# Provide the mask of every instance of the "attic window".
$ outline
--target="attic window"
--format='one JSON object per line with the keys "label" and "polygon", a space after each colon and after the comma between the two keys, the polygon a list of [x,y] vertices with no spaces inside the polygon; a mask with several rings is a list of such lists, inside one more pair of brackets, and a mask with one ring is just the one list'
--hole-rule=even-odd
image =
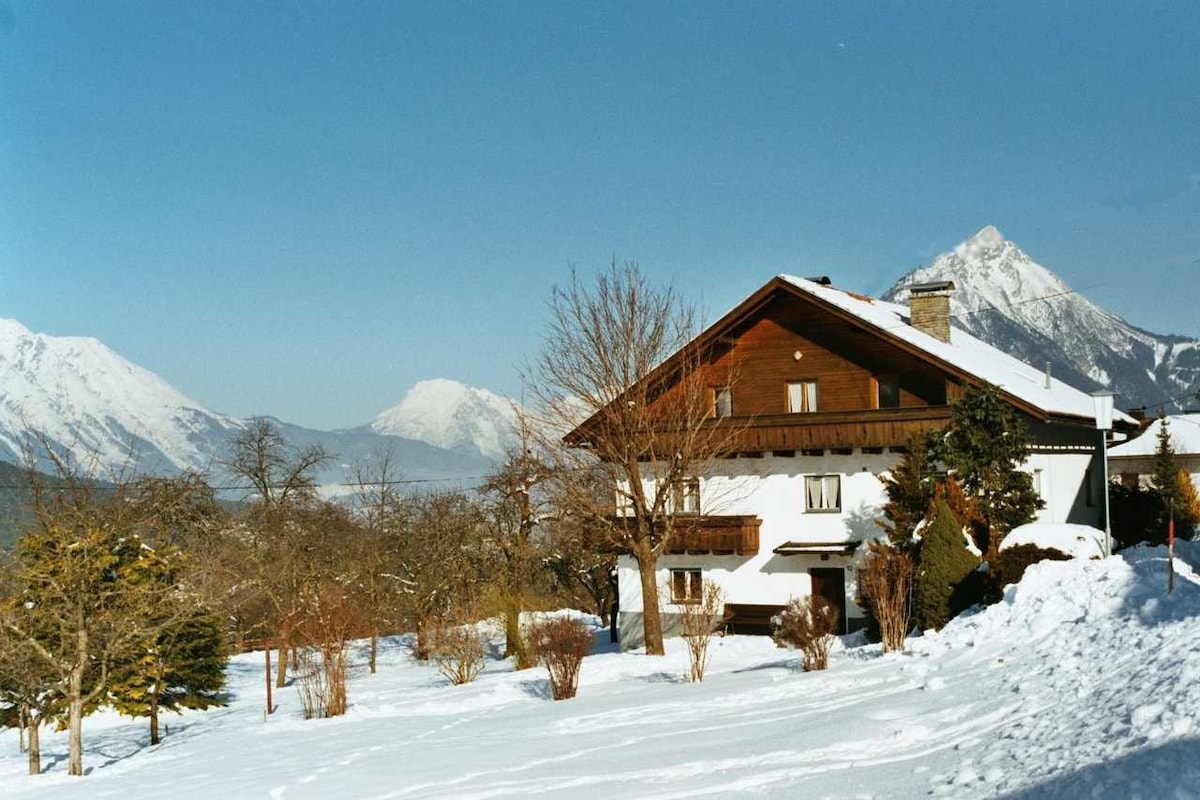
{"label": "attic window", "polygon": [[888,408],[896,408],[900,406],[900,393],[898,377],[894,375],[877,376],[876,381],[877,390],[876,395],[876,407],[881,409]]}
{"label": "attic window", "polygon": [[805,413],[816,412],[818,408],[817,380],[803,380],[787,383],[788,409],[789,413]]}
{"label": "attic window", "polygon": [[732,416],[732,393],[730,387],[715,387],[711,390],[713,398],[712,411],[711,416],[715,418],[727,418]]}

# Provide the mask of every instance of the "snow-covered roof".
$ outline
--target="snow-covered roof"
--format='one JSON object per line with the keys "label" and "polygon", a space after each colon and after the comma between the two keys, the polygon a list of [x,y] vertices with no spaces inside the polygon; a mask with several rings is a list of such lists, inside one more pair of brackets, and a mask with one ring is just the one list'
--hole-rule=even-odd
{"label": "snow-covered roof", "polygon": [[[1047,389],[1045,373],[978,339],[957,327],[953,327],[950,343],[944,342],[911,325],[907,307],[860,296],[790,275],[780,275],[779,278],[795,288],[853,315],[865,323],[918,348],[933,357],[982,380],[995,385],[1011,395],[1049,414],[1072,416],[1090,419],[1094,418],[1094,401],[1090,395],[1052,377]],[[1122,412],[1114,410],[1114,419],[1134,425],[1134,420]]]}
{"label": "snow-covered roof", "polygon": [[1087,525],[1067,523],[1032,523],[1016,527],[1006,535],[1000,547],[1001,551],[1021,545],[1033,545],[1043,549],[1054,549],[1072,558],[1102,558],[1104,551],[1104,532]]}
{"label": "snow-covered roof", "polygon": [[[1200,413],[1165,416],[1172,447],[1176,454],[1200,454]],[[1109,457],[1131,457],[1156,455],[1158,445],[1158,436],[1164,420],[1155,420],[1136,438],[1117,446],[1112,447],[1109,451]]]}

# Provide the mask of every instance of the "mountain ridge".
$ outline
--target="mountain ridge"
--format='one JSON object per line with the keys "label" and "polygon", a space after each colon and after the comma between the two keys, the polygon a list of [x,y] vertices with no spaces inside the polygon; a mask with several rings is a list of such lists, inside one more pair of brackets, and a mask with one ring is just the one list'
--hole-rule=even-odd
{"label": "mountain ridge", "polygon": [[[171,475],[190,469],[220,473],[222,461],[228,458],[232,437],[245,428],[246,420],[214,412],[184,395],[156,374],[124,358],[94,337],[59,337],[33,332],[16,320],[0,319],[0,462],[22,463],[29,432],[35,432],[60,454],[70,452],[78,458],[92,458],[97,472],[135,472]],[[477,408],[457,413],[450,407],[450,418],[474,418],[473,436],[463,439],[460,431],[440,431],[426,418],[426,428],[411,437],[372,429],[371,424],[335,431],[321,431],[274,420],[289,443],[298,446],[318,444],[336,457],[316,476],[319,483],[351,482],[355,464],[368,464],[382,450],[392,450],[394,465],[408,480],[471,479],[492,471],[506,441],[499,418],[492,419],[497,429],[489,431]],[[506,401],[491,393],[443,380],[460,388],[463,399],[482,398],[498,408]]]}
{"label": "mountain ridge", "polygon": [[[910,271],[887,290],[880,299],[905,303],[911,284],[953,279],[957,288],[950,298],[954,324],[997,347],[1038,366],[1049,363],[1053,374],[1088,391],[1104,387],[1118,392],[1121,407],[1157,406],[1190,394],[1200,387],[1200,340],[1174,334],[1159,334],[1131,324],[1114,313],[1091,302],[990,225],[926,265]],[[1178,410],[1179,403],[1166,403],[1167,410]]]}

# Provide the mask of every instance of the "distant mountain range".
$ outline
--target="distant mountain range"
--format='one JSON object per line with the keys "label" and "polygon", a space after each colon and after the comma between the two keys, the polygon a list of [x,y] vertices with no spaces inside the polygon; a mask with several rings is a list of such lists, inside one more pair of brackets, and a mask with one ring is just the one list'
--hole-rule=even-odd
{"label": "distant mountain range", "polygon": [[989,225],[948,253],[900,278],[883,296],[886,301],[907,302],[909,285],[952,279],[957,287],[950,300],[955,325],[1036,367],[1048,363],[1054,376],[1087,391],[1105,387],[1118,393],[1117,406],[1127,409],[1166,403],[1168,413],[1195,403],[1194,393],[1200,389],[1200,339],[1146,332],[1084,298],[1048,269],[1033,261],[1018,245],[1004,239],[996,228]]}
{"label": "distant mountain range", "polygon": [[[179,392],[156,375],[124,359],[96,339],[37,335],[14,320],[0,320],[0,461],[19,463],[27,431],[39,431],[55,448],[94,455],[101,466],[164,474],[197,468],[222,479],[221,462],[228,458],[231,437],[244,428],[247,421],[209,410]],[[1055,376],[1086,390],[1105,386],[1119,392],[1119,407],[1153,406],[1180,397],[1167,411],[1186,405],[1200,386],[1200,340],[1150,333],[1089,302],[990,225],[929,265],[906,274],[883,297],[902,303],[911,284],[950,279],[957,285],[951,303],[957,326],[1038,367],[1048,363]],[[355,464],[368,464],[385,449],[405,479],[469,479],[489,473],[514,441],[515,404],[491,392],[442,378],[414,384],[397,404],[358,428],[320,431],[276,421],[287,440],[298,447],[318,443],[337,458],[316,477],[323,485],[350,482]]]}
{"label": "distant mountain range", "polygon": [[[155,374],[128,361],[94,338],[37,335],[14,320],[0,320],[0,460],[19,464],[29,431],[36,431],[54,448],[94,458],[101,469],[125,469],[156,474],[175,474],[186,469],[198,469],[222,478],[221,462],[228,458],[231,438],[245,427],[247,421],[211,411],[179,392]],[[485,390],[473,389],[446,379],[418,382],[396,407],[383,412],[374,422],[349,430],[319,431],[275,420],[286,440],[297,447],[319,444],[336,457],[316,478],[324,485],[351,481],[355,464],[368,464],[380,451],[389,451],[403,478],[417,480],[476,477],[491,471],[513,439],[514,405]]]}

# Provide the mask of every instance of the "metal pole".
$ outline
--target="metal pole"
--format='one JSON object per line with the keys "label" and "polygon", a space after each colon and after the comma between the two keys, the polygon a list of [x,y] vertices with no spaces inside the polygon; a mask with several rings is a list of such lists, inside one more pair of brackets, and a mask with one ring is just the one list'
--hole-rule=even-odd
{"label": "metal pole", "polygon": [[1107,454],[1107,430],[1101,430],[1102,442],[1104,506],[1105,536],[1105,556],[1108,557],[1112,555],[1112,544],[1111,525],[1109,505],[1109,480]]}

